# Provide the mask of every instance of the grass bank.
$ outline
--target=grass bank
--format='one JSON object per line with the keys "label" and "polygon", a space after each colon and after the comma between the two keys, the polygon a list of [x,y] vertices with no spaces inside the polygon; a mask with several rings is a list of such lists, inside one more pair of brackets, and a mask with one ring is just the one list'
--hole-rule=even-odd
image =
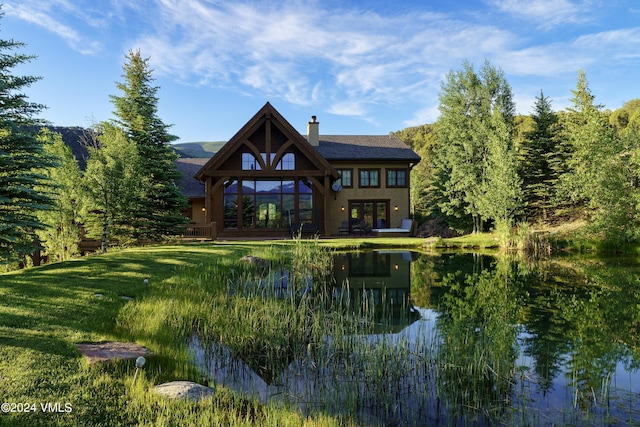
{"label": "grass bank", "polygon": [[[151,247],[124,250],[0,275],[0,394],[4,402],[13,403],[15,412],[0,414],[0,426],[45,426],[192,425],[336,425],[332,418],[308,420],[285,408],[269,408],[220,388],[214,396],[201,404],[176,401],[167,401],[147,391],[152,384],[172,380],[199,380],[197,373],[190,369],[180,348],[170,349],[156,337],[118,326],[117,322],[123,310],[134,302],[143,301],[165,286],[180,269],[209,264],[215,259],[235,260],[248,253],[259,254],[263,252],[278,253],[278,246],[286,247],[286,242],[229,243]],[[155,353],[135,387],[131,386],[135,369],[132,361],[90,366],[84,361],[76,347],[76,343],[109,341],[114,340],[132,340],[147,346]],[[150,307],[155,316],[162,316],[163,306]],[[149,285],[144,284],[144,279],[149,279]]]}

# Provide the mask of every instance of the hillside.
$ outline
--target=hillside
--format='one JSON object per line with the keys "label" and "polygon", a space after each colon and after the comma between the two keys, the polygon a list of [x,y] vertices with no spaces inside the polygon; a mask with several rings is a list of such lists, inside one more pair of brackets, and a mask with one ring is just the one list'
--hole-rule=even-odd
{"label": "hillside", "polygon": [[[72,150],[82,169],[84,169],[88,155],[86,143],[89,138],[88,134],[90,130],[80,127],[52,126],[46,126],[52,131],[61,134],[63,140]],[[211,158],[226,142],[224,141],[205,141],[201,142],[194,142],[171,144],[181,158]],[[39,130],[34,127],[29,130],[36,131]]]}
{"label": "hillside", "polygon": [[224,141],[209,141],[205,142],[194,142],[173,144],[173,146],[180,155],[181,157],[192,158],[211,158],[226,142]]}

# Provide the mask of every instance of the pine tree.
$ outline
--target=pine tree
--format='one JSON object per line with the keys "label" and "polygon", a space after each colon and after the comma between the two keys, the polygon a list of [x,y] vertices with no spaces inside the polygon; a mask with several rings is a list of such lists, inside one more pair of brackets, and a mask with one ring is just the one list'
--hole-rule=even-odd
{"label": "pine tree", "polygon": [[169,144],[178,138],[168,132],[170,125],[166,125],[157,115],[158,93],[159,87],[153,85],[152,71],[149,66],[148,59],[143,59],[139,51],[130,51],[123,67],[124,82],[117,84],[117,88],[122,91],[122,96],[110,96],[115,108],[116,123],[124,129],[127,137],[135,146],[139,155],[144,176],[140,184],[144,193],[131,215],[134,237],[141,239],[160,240],[167,236],[180,234],[182,225],[186,220],[181,211],[186,207],[186,200],[175,183],[181,176],[175,164],[177,156]]}
{"label": "pine tree", "polygon": [[533,128],[524,134],[524,138],[522,142],[522,174],[527,217],[531,220],[535,219],[547,220],[553,205],[554,191],[558,176],[558,172],[556,168],[559,152],[558,152],[560,140],[559,134],[558,117],[551,109],[551,102],[541,90],[539,97],[537,97],[532,116],[533,122]]}
{"label": "pine tree", "polygon": [[599,188],[599,184],[602,180],[603,167],[619,149],[614,127],[609,124],[608,116],[601,111],[602,106],[594,104],[595,97],[591,94],[584,71],[579,71],[576,89],[572,91],[574,96],[571,100],[573,104],[562,117],[566,160],[566,172],[560,176],[560,185],[561,195],[571,202],[579,212],[584,212],[590,205]]}
{"label": "pine tree", "polygon": [[12,70],[22,64],[30,62],[35,57],[12,52],[16,49],[22,48],[25,44],[12,40],[0,40],[0,259],[4,262],[24,257],[39,248],[35,232],[45,226],[37,217],[38,210],[51,208],[52,200],[37,190],[45,184],[45,178],[39,171],[54,164],[53,159],[46,154],[42,143],[31,129],[43,123],[35,117],[45,106],[29,102],[22,91],[40,79],[38,77],[13,75]]}

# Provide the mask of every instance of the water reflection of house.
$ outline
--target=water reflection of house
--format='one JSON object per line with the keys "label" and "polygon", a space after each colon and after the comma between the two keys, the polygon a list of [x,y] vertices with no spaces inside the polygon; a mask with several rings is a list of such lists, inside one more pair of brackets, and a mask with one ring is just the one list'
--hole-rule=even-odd
{"label": "water reflection of house", "polygon": [[357,309],[374,307],[376,321],[387,326],[386,331],[399,331],[421,317],[411,303],[411,268],[412,254],[408,251],[367,251],[354,253],[345,253],[334,258],[334,276],[338,293],[346,293],[351,306]]}
{"label": "water reflection of house", "polygon": [[324,236],[341,233],[364,233],[374,229],[387,229],[401,226],[403,218],[409,218],[409,173],[420,160],[418,155],[395,136],[319,136],[319,123],[312,117],[306,138],[296,131],[268,102],[210,159],[182,159],[177,163],[185,177],[180,184],[191,201],[190,210],[186,213],[192,221],[191,228],[195,231],[199,227],[213,226],[213,236],[281,237],[302,226],[305,231],[316,232]]}

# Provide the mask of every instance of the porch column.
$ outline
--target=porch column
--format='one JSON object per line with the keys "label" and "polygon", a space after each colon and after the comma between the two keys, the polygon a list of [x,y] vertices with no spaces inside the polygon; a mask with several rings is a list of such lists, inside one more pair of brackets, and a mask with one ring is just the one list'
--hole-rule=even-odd
{"label": "porch column", "polygon": [[322,217],[322,235],[329,238],[328,231],[328,200],[330,185],[330,176],[328,175],[329,171],[325,171],[324,180],[323,208]]}

